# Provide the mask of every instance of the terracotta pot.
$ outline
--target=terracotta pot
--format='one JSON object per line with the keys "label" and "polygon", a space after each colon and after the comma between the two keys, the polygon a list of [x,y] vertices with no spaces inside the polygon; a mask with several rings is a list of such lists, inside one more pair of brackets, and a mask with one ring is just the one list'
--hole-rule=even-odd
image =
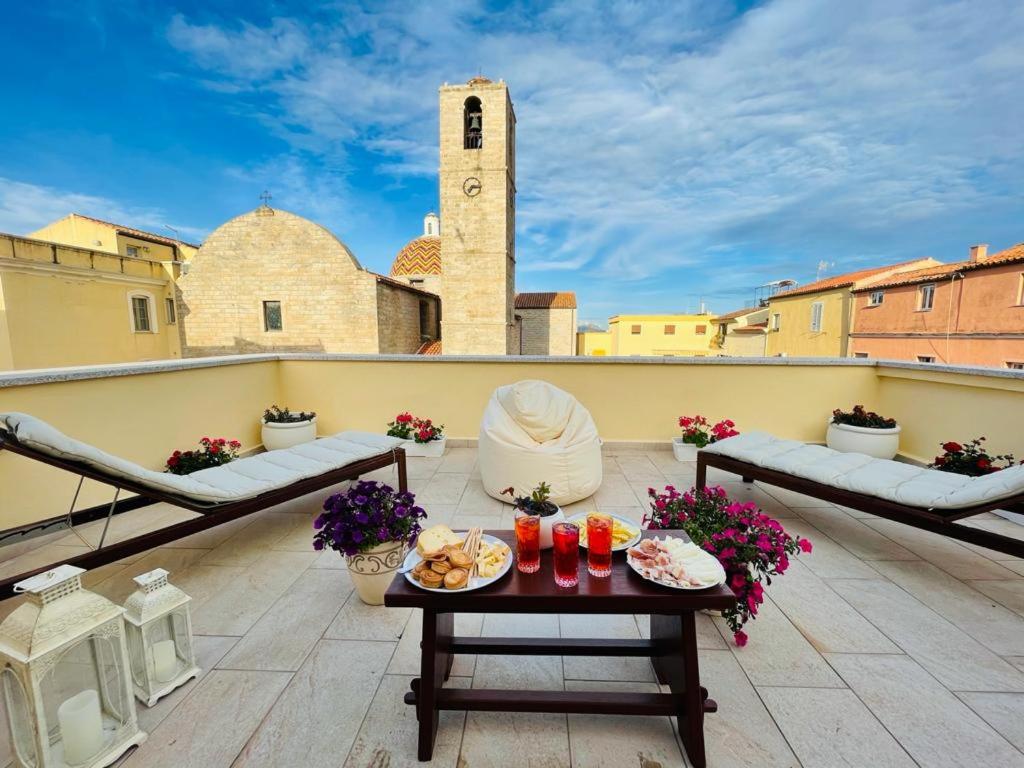
{"label": "terracotta pot", "polygon": [[829,448],[842,452],[858,453],[882,459],[893,459],[898,452],[900,425],[886,429],[880,429],[839,424],[829,421],[826,439],[826,443]]}
{"label": "terracotta pot", "polygon": [[397,570],[403,563],[406,551],[404,542],[388,542],[352,556],[346,556],[346,561],[353,584],[360,599],[368,605],[383,605],[385,590],[391,583]]}
{"label": "terracotta pot", "polygon": [[301,444],[314,441],[317,435],[316,426],[316,416],[309,420],[289,423],[262,422],[262,439],[264,447],[267,451],[289,448]]}

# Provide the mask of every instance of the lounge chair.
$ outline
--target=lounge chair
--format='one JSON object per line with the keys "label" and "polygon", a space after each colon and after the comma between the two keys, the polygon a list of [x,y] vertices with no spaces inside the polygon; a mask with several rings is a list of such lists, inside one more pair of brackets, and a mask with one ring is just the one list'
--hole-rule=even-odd
{"label": "lounge chair", "polygon": [[[347,431],[288,449],[270,451],[182,476],[153,471],[68,437],[41,420],[22,413],[0,414],[0,449],[78,474],[80,478],[69,513],[17,528],[0,531],[0,545],[60,526],[86,523],[119,514],[161,501],[198,513],[198,517],[105,546],[106,526],[97,549],[62,562],[85,568],[94,568],[359,476],[396,463],[400,490],[407,490],[405,452],[399,439],[363,432]],[[73,510],[85,477],[115,487],[113,503],[77,511]],[[11,595],[14,582],[54,567],[55,563],[0,581],[0,599]],[[133,492],[136,496],[118,500],[121,491]]]}
{"label": "lounge chair", "polygon": [[740,475],[746,483],[756,480],[1018,557],[1024,557],[1024,540],[965,525],[957,525],[955,521],[997,509],[1024,513],[1024,466],[1016,466],[981,477],[969,477],[892,460],[879,459],[856,453],[842,453],[823,446],[781,439],[766,433],[750,432],[712,444],[698,452],[696,486],[702,489],[706,484],[707,467],[713,467]]}

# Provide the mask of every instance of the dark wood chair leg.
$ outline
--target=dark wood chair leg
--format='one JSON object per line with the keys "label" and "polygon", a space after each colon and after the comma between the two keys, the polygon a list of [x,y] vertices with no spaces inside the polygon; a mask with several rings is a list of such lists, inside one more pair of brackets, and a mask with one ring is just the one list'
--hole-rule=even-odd
{"label": "dark wood chair leg", "polygon": [[750,484],[754,482],[753,478],[748,476],[741,476],[741,480],[743,483]]}
{"label": "dark wood chair leg", "polygon": [[698,490],[706,487],[706,482],[707,466],[706,459],[702,453],[703,452],[698,451],[697,456],[697,462],[695,486]]}
{"label": "dark wood chair leg", "polygon": [[397,465],[399,490],[403,492],[408,491],[407,458],[404,450],[398,450],[396,453],[396,461]]}

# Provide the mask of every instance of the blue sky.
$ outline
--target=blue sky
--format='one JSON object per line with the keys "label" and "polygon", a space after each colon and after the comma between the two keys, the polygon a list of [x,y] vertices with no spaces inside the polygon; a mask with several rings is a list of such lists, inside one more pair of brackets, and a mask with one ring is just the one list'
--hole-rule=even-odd
{"label": "blue sky", "polygon": [[164,3],[160,2],[10,3],[0,37],[6,68],[0,83],[0,231],[23,233],[72,210],[198,240],[224,220],[254,207],[267,187],[275,205],[315,219],[343,239],[367,268],[386,272],[397,248],[421,231],[422,214],[437,207],[437,87],[482,73],[509,82],[518,118],[518,289],[578,291],[582,319],[602,321],[615,312],[692,311],[701,297],[720,313],[751,303],[755,286],[781,277],[797,280],[926,255],[949,261],[965,258],[969,244],[988,241],[994,251],[1024,240],[1024,4],[1017,0],[956,2],[898,0],[640,3],[334,2]]}

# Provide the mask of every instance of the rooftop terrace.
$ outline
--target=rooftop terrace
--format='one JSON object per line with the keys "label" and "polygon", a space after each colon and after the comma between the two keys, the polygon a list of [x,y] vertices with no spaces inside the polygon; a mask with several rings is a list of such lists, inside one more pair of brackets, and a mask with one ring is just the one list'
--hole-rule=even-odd
{"label": "rooftop terrace", "polygon": [[[454,439],[444,459],[409,459],[410,485],[433,521],[454,527],[510,528],[510,508],[484,494],[476,467],[475,436],[486,399],[495,386],[525,378],[543,378],[573,393],[590,409],[605,440],[603,484],[597,494],[566,511],[600,509],[641,521],[649,487],[692,485],[695,466],[675,461],[668,447],[677,414],[699,412],[801,440],[822,440],[826,417],[834,407],[863,403],[901,421],[906,459],[927,459],[941,441],[986,434],[994,451],[1024,453],[1024,374],[866,361],[373,358],[315,355],[268,355],[0,375],[0,411],[27,411],[86,441],[156,469],[174,447],[185,447],[204,435],[238,437],[249,450],[259,449],[258,415],[271,403],[318,411],[321,435],[347,429],[378,431],[401,409],[431,415]],[[773,584],[745,648],[736,648],[720,619],[698,615],[702,681],[720,705],[705,721],[710,766],[1024,765],[1024,561],[713,470],[708,481],[723,484],[732,497],[753,501],[815,546]],[[379,768],[416,765],[415,714],[401,699],[418,670],[419,614],[411,610],[364,606],[355,596],[342,557],[310,550],[311,522],[325,494],[321,492],[90,572],[86,586],[120,603],[132,591],[132,576],[160,566],[191,596],[202,677],[138,714],[150,740],[123,762],[130,766],[317,766]],[[636,766],[650,768],[687,765],[668,718],[445,713],[432,765],[471,768],[490,766]],[[654,691],[657,687],[647,661],[609,658],[596,663],[574,657],[486,658],[458,657],[450,685],[467,687]],[[0,452],[0,508],[5,528],[66,511],[75,479]],[[458,634],[630,638],[645,635],[647,617],[487,615],[458,622]],[[99,537],[96,523],[1,550],[0,577],[84,551]],[[158,504],[113,519],[111,534],[117,539],[192,516],[186,511]],[[1024,526],[987,513],[969,523],[1024,539]],[[107,489],[88,487],[82,505],[110,501]],[[394,483],[393,469],[374,474]],[[2,617],[17,603],[0,603]]]}

